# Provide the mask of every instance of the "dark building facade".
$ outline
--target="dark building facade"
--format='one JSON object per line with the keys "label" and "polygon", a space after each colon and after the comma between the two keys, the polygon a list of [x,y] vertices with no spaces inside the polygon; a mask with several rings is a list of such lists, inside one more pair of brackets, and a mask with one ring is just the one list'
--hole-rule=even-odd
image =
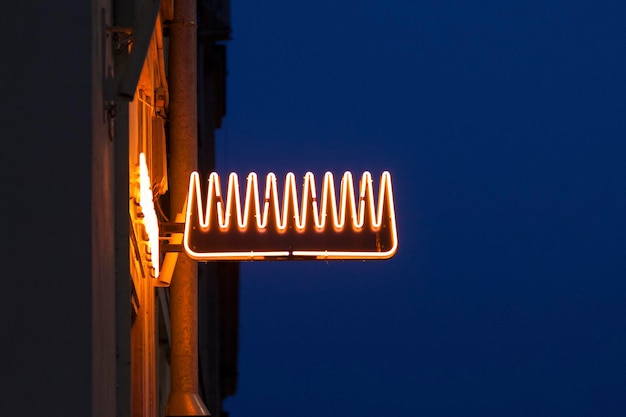
{"label": "dark building facade", "polygon": [[[170,285],[179,258],[185,255],[176,249],[177,213],[168,206],[173,184],[171,178],[171,151],[175,147],[170,130],[171,76],[170,35],[177,22],[174,0],[106,0],[49,2],[38,1],[7,4],[3,18],[2,55],[5,59],[2,122],[7,142],[0,161],[2,176],[9,181],[4,193],[2,209],[9,239],[0,271],[10,295],[1,306],[5,333],[0,351],[3,389],[0,415],[165,416],[172,387],[172,330]],[[213,416],[226,415],[221,406],[223,399],[237,391],[238,263],[200,263],[197,276],[197,320],[186,324],[197,329],[197,369],[188,371],[197,378],[198,396]],[[195,76],[197,80],[197,169],[203,172],[214,168],[214,137],[226,110],[226,45],[230,35],[229,1],[196,1],[196,21],[189,22],[197,33]]]}

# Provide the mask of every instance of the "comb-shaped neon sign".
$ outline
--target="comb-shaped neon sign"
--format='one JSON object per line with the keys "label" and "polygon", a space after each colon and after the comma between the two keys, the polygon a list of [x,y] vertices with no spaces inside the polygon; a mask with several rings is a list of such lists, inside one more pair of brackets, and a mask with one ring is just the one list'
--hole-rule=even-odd
{"label": "comb-shaped neon sign", "polygon": [[377,205],[374,196],[374,186],[371,174],[366,171],[362,175],[357,187],[350,172],[344,172],[337,197],[333,173],[325,173],[319,195],[313,172],[306,172],[300,194],[293,173],[286,174],[281,200],[276,174],[270,173],[266,176],[264,194],[260,194],[258,176],[252,172],[247,175],[245,193],[240,192],[239,179],[236,173],[229,174],[226,194],[222,192],[219,175],[214,172],[209,175],[207,186],[203,194],[199,173],[193,172],[190,177],[183,244],[186,252],[191,258],[204,261],[217,260],[308,259],[388,259],[396,253],[398,242],[391,176],[387,171],[382,173],[378,190]]}

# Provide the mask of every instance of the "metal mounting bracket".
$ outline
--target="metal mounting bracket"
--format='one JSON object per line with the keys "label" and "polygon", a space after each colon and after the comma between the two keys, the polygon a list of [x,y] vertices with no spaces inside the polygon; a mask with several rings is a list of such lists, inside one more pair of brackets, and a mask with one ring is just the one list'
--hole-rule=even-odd
{"label": "metal mounting bracket", "polygon": [[162,241],[161,246],[161,252],[165,254],[163,259],[162,266],[158,279],[158,283],[155,283],[155,286],[162,287],[167,287],[170,285],[172,277],[178,258],[179,253],[182,252],[182,246],[184,226],[184,214],[180,213],[176,215],[175,222],[171,223],[164,222],[159,224],[160,235],[170,235],[166,237],[161,237]]}

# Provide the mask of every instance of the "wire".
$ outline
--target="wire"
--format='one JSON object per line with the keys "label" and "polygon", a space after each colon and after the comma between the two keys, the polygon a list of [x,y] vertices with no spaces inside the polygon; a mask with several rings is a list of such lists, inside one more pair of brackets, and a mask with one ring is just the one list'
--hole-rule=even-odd
{"label": "wire", "polygon": [[168,217],[164,212],[160,204],[160,200],[158,196],[154,198],[154,200],[155,206],[159,215],[161,216],[163,221],[168,222],[170,221]]}

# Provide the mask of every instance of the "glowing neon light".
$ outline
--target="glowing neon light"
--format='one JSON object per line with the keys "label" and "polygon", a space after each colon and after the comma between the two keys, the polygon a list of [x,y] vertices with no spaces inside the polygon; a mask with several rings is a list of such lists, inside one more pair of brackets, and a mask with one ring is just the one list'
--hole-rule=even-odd
{"label": "glowing neon light", "polygon": [[148,260],[151,264],[154,270],[154,278],[158,277],[160,272],[159,233],[159,226],[154,205],[150,177],[148,171],[145,154],[140,152],[139,158],[140,188],[139,203],[143,217],[142,222],[147,235],[147,244],[148,248],[147,253]]}
{"label": "glowing neon light", "polygon": [[[313,172],[306,172],[300,198],[294,173],[287,173],[280,202],[276,174],[270,173],[266,176],[264,196],[260,196],[258,176],[254,173],[248,173],[245,197],[242,204],[237,173],[230,173],[225,197],[222,193],[218,174],[214,172],[209,175],[204,205],[198,172],[192,173],[190,177],[183,244],[188,255],[195,260],[308,259],[388,259],[396,253],[398,244],[395,213],[390,172],[382,172],[378,195],[378,205],[375,204],[372,175],[365,171],[356,189],[351,172],[343,173],[338,199],[332,173],[328,172],[324,175],[319,197]],[[358,189],[358,201],[354,196]]]}

